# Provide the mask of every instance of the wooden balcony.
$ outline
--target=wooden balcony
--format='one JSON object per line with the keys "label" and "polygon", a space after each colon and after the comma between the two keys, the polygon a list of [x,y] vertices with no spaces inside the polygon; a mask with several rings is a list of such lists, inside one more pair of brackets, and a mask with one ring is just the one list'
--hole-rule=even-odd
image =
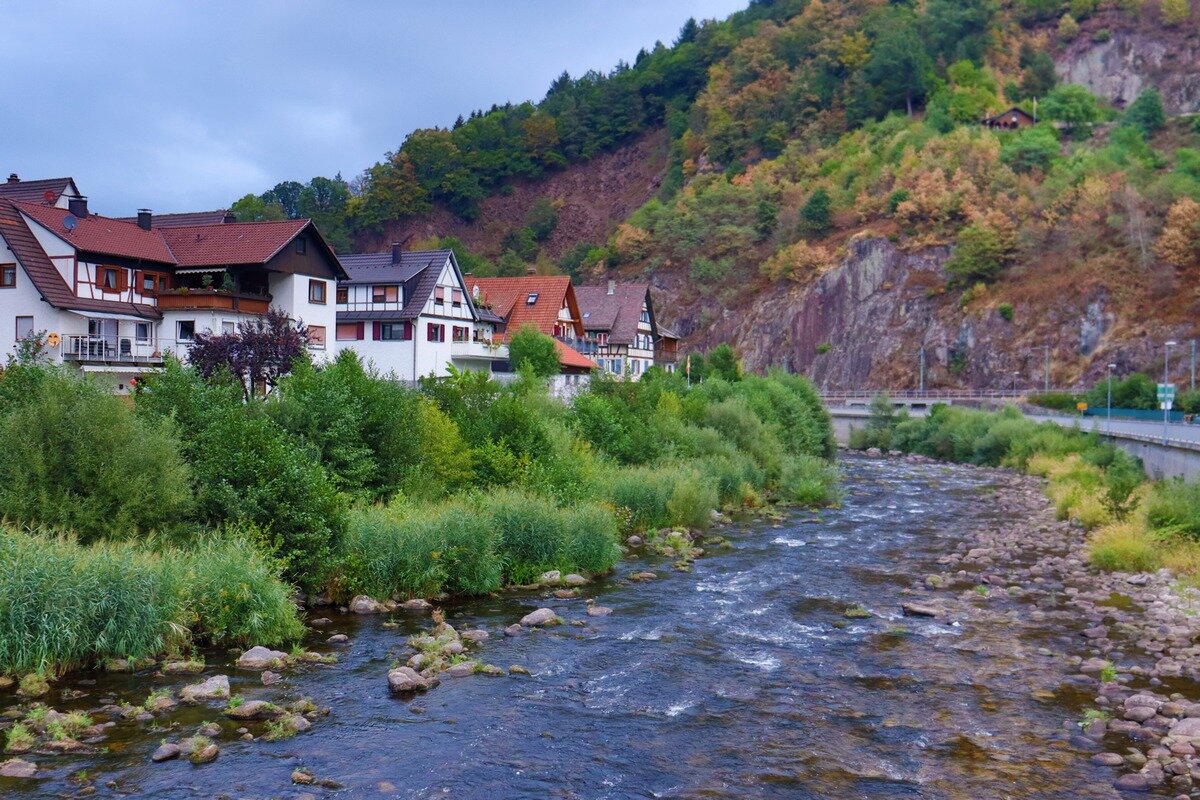
{"label": "wooden balcony", "polygon": [[214,289],[188,289],[163,292],[157,295],[157,307],[161,310],[213,309],[260,315],[267,313],[272,299],[270,295],[247,294]]}

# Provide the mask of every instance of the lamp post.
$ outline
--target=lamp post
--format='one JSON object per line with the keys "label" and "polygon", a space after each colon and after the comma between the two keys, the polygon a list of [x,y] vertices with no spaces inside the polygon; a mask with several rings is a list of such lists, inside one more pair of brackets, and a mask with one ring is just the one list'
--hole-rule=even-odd
{"label": "lamp post", "polygon": [[1016,386],[1018,377],[1022,374],[1018,371],[1013,372],[1012,390],[1012,394],[1015,399],[1017,392]]}
{"label": "lamp post", "polygon": [[[1169,378],[1169,349],[1178,343],[1173,340],[1169,340],[1164,343],[1164,373],[1163,384],[1165,393]],[[1168,407],[1167,396],[1164,392],[1163,409],[1164,413],[1163,442],[1164,446],[1167,444],[1168,436],[1169,412]]]}
{"label": "lamp post", "polygon": [[1109,363],[1107,366],[1108,370],[1107,391],[1107,435],[1111,438],[1112,433],[1111,429],[1112,391],[1112,375],[1113,371],[1116,367],[1116,363]]}
{"label": "lamp post", "polygon": [[919,391],[923,396],[925,389],[925,349],[923,343],[919,349]]}

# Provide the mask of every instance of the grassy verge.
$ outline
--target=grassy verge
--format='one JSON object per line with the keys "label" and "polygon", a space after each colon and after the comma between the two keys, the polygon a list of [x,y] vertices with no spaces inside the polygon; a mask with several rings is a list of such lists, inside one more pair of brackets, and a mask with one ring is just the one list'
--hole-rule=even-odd
{"label": "grassy verge", "polygon": [[884,442],[897,449],[950,461],[1012,467],[1047,479],[1047,492],[1060,519],[1073,519],[1089,531],[1088,556],[1093,565],[1103,570],[1142,571],[1168,567],[1190,582],[1200,580],[1200,485],[1173,481],[1147,481],[1139,462],[1095,435],[1049,423],[1037,423],[1022,417],[1014,408],[994,413],[938,405],[925,418],[872,416],[870,432],[859,436],[856,444]]}

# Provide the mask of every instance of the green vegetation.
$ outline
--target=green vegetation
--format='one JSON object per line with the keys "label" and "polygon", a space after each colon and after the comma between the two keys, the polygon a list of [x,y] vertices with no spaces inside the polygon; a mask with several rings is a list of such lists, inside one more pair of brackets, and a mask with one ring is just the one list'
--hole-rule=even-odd
{"label": "green vegetation", "polygon": [[509,343],[509,359],[512,366],[518,370],[528,368],[538,377],[550,377],[560,372],[560,362],[554,340],[542,333],[533,324],[524,326],[511,337]]}
{"label": "green vegetation", "polygon": [[[365,368],[351,352],[321,367],[299,360],[269,397],[246,396],[238,381],[216,371],[208,378],[174,361],[142,382],[132,406],[67,371],[14,361],[0,376],[0,430],[11,447],[0,459],[12,478],[0,496],[13,523],[0,527],[0,672],[24,675],[33,693],[46,674],[116,659],[135,661],[164,654],[177,658],[197,643],[289,645],[303,633],[292,598],[295,586],[345,599],[359,592],[384,597],[485,594],[534,581],[547,569],[595,575],[610,571],[621,554],[618,539],[635,531],[707,527],[715,508],[757,507],[769,501],[823,505],[837,499],[830,422],[810,384],[794,376],[743,377],[731,348],[697,356],[696,384],[652,368],[636,384],[599,376],[569,405],[551,398],[534,368],[504,386],[483,373],[457,372],[410,389]],[[58,491],[49,469],[20,477],[16,458],[43,459],[49,452],[59,459],[52,472],[71,489]],[[159,486],[133,468],[158,470]]]}
{"label": "green vegetation", "polygon": [[[1094,565],[1105,570],[1144,571],[1166,566],[1188,575],[1200,572],[1200,484],[1186,484],[1180,481],[1148,482],[1138,461],[1093,434],[1027,419],[1014,408],[994,413],[936,405],[925,418],[897,417],[890,425],[891,447],[949,461],[1013,467],[1048,479],[1047,492],[1061,519],[1074,519],[1089,531],[1089,558]],[[851,445],[865,446],[866,438]]]}

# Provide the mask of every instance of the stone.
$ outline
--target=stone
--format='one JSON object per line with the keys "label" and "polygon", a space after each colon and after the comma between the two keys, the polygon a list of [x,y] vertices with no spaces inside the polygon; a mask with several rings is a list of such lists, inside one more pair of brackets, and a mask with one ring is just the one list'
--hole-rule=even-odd
{"label": "stone", "polygon": [[1163,701],[1155,696],[1143,693],[1139,693],[1131,696],[1125,699],[1124,704],[1125,708],[1138,707],[1149,707],[1157,711],[1163,705]]}
{"label": "stone", "polygon": [[282,678],[281,674],[268,670],[264,670],[261,676],[262,685],[267,686],[273,685],[279,682]]}
{"label": "stone", "polygon": [[613,610],[612,608],[596,605],[589,605],[586,612],[588,616],[595,617],[603,617],[612,614]]}
{"label": "stone", "polygon": [[170,743],[166,743],[159,746],[151,756],[152,762],[158,763],[177,758],[181,753],[181,749],[179,745]]}
{"label": "stone", "polygon": [[0,690],[6,690],[11,688],[15,683],[14,679],[8,676],[0,675]]}
{"label": "stone", "polygon": [[341,633],[332,635],[326,640],[328,644],[335,645],[347,645],[350,641],[349,637],[345,634],[339,634]]}
{"label": "stone", "polygon": [[1179,738],[1200,738],[1200,718],[1190,717],[1177,721],[1170,729],[1170,733],[1172,737]]}
{"label": "stone", "polygon": [[1133,706],[1126,709],[1122,715],[1125,719],[1141,723],[1151,719],[1157,715],[1153,708],[1146,706]]}
{"label": "stone", "polygon": [[931,606],[915,603],[903,603],[901,606],[902,611],[905,616],[936,617],[942,614],[940,610]]}
{"label": "stone", "polygon": [[399,607],[407,611],[425,611],[431,609],[432,607],[431,603],[421,598],[417,598],[404,601]]}
{"label": "stone", "polygon": [[215,722],[211,722],[201,726],[198,730],[198,734],[204,736],[211,738],[221,735],[222,730],[221,726]]}
{"label": "stone", "polygon": [[311,620],[309,624],[313,627],[324,627],[332,624],[332,619],[322,617]]}
{"label": "stone", "polygon": [[1106,766],[1111,766],[1115,767],[1124,764],[1124,759],[1120,754],[1111,752],[1104,752],[1092,756],[1089,760],[1093,763]]}
{"label": "stone", "polygon": [[454,640],[446,644],[441,648],[441,652],[446,655],[454,656],[455,655],[460,655],[465,652],[465,647],[460,641]]}
{"label": "stone", "polygon": [[654,580],[658,577],[655,573],[647,571],[640,571],[642,572],[637,572],[630,575],[630,580],[637,581],[645,581]]}
{"label": "stone", "polygon": [[34,777],[37,771],[37,765],[19,758],[13,758],[0,763],[0,777],[25,779]]}
{"label": "stone", "polygon": [[286,728],[294,732],[298,733],[307,731],[312,727],[312,723],[306,718],[299,714],[295,714],[288,717],[283,721]]}
{"label": "stone", "polygon": [[287,664],[287,655],[283,652],[271,650],[262,646],[255,646],[241,655],[238,660],[237,665],[241,669],[254,670],[279,669]]}
{"label": "stone", "polygon": [[508,637],[516,636],[522,633],[523,629],[521,625],[515,623],[504,628],[504,635]]}
{"label": "stone", "polygon": [[462,631],[460,635],[462,639],[477,643],[486,640],[490,636],[488,632],[480,629],[474,629]]}
{"label": "stone", "polygon": [[561,580],[561,572],[558,570],[553,570],[543,573],[539,578],[539,583],[546,584],[558,584]]}
{"label": "stone", "polygon": [[511,665],[508,670],[509,675],[525,675],[527,676],[531,674],[528,669],[520,665]]}
{"label": "stone", "polygon": [[404,693],[427,690],[429,686],[429,681],[410,667],[402,666],[388,672],[388,682],[390,691],[394,693]]}
{"label": "stone", "polygon": [[496,677],[497,676],[501,676],[505,674],[503,669],[495,665],[490,664],[486,664],[479,668],[478,672],[484,675]]}
{"label": "stone", "polygon": [[302,769],[296,769],[291,774],[291,780],[294,784],[301,785],[311,785],[315,783],[315,776],[309,771]]}
{"label": "stone", "polygon": [[546,608],[540,608],[526,615],[520,621],[520,625],[528,627],[536,627],[551,626],[561,624],[562,620],[557,616],[553,610]]}
{"label": "stone", "polygon": [[349,609],[352,613],[361,614],[371,614],[383,612],[385,609],[382,605],[372,598],[365,595],[358,595],[353,598],[349,605]]}
{"label": "stone", "polygon": [[470,676],[476,672],[476,664],[473,662],[462,662],[453,665],[447,670],[447,674],[451,677],[457,678]]}
{"label": "stone", "polygon": [[215,675],[201,683],[186,686],[181,689],[179,695],[181,701],[186,704],[194,705],[204,701],[219,699],[226,699],[230,697],[230,687],[228,675]]}
{"label": "stone", "polygon": [[198,674],[204,671],[205,666],[204,661],[192,660],[190,661],[177,661],[165,663],[162,668],[162,672],[167,675],[178,674]]}
{"label": "stone", "polygon": [[254,720],[275,719],[286,713],[278,707],[268,702],[259,700],[246,701],[235,707],[228,707],[225,712],[227,717],[237,720]]}
{"label": "stone", "polygon": [[569,573],[563,579],[563,583],[568,586],[575,587],[581,586],[587,584],[588,582],[587,578],[579,574],[573,573]]}
{"label": "stone", "polygon": [[643,541],[642,537],[635,535],[631,535],[626,541],[627,545],[632,548],[642,547]]}
{"label": "stone", "polygon": [[1141,773],[1129,773],[1118,777],[1113,783],[1114,788],[1123,791],[1145,792],[1150,790],[1151,782],[1147,776]]}
{"label": "stone", "polygon": [[219,755],[219,749],[218,745],[214,743],[210,743],[191,753],[189,757],[190,761],[194,764],[203,764],[213,762]]}

